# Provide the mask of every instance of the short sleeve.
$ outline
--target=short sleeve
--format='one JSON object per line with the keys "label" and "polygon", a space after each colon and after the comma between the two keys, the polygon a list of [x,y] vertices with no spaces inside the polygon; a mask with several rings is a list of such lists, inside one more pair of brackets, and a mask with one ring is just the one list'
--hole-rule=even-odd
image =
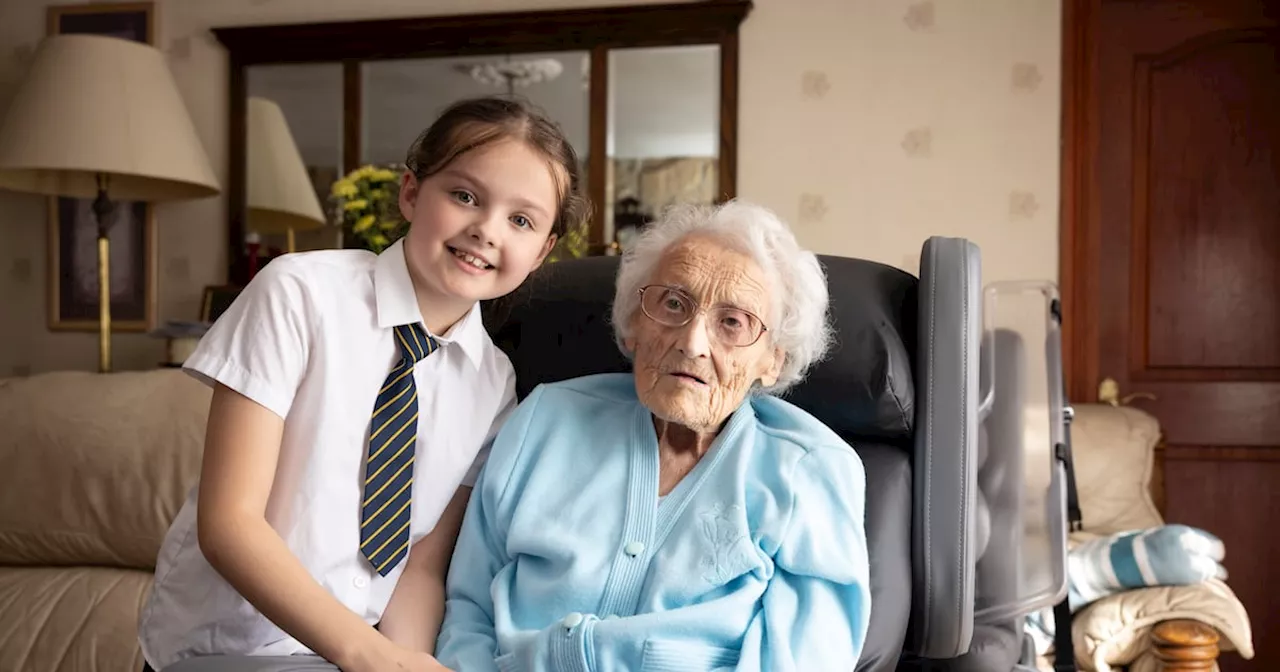
{"label": "short sleeve", "polygon": [[314,309],[296,261],[286,256],[270,261],[253,279],[203,337],[195,351],[182,366],[185,371],[210,386],[221,383],[283,418],[287,416],[307,365],[315,318]]}
{"label": "short sleeve", "polygon": [[503,398],[499,406],[499,411],[495,414],[481,447],[460,484],[466,487],[474,487],[480,473],[490,453],[494,441],[503,426],[517,406],[514,371],[509,371],[504,382]]}

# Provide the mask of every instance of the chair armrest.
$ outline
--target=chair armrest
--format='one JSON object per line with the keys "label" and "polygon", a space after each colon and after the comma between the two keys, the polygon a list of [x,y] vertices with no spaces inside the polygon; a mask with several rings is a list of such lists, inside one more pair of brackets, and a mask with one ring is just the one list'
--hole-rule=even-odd
{"label": "chair armrest", "polygon": [[1160,622],[1154,626],[1150,634],[1153,656],[1158,661],[1157,672],[1174,672],[1205,671],[1214,670],[1219,652],[1220,633],[1208,624],[1193,619],[1176,619]]}

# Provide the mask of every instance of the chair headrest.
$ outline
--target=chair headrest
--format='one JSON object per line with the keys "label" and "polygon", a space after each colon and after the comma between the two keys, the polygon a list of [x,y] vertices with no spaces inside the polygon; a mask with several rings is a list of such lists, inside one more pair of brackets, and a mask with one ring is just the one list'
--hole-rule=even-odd
{"label": "chair headrest", "polygon": [[[900,270],[870,261],[830,256],[819,256],[827,274],[836,339],[826,359],[811,369],[807,378],[789,391],[785,398],[808,411],[849,441],[874,440],[909,448],[913,426],[915,395],[912,373],[917,334],[917,278]],[[597,373],[631,371],[631,365],[614,343],[610,314],[619,257],[591,257],[548,264],[531,276],[519,291],[485,306],[485,321],[494,342],[510,356],[516,372],[518,397],[523,398],[537,385]]]}

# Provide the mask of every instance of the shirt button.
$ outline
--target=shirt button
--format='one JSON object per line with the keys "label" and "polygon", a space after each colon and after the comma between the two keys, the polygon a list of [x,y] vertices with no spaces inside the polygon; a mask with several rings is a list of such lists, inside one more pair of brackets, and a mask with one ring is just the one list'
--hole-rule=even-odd
{"label": "shirt button", "polygon": [[642,542],[636,541],[631,541],[624,548],[624,552],[629,556],[636,557],[644,552],[645,546]]}
{"label": "shirt button", "polygon": [[356,576],[353,580],[353,585],[357,588],[363,589],[368,585],[368,581],[366,577],[362,576]]}
{"label": "shirt button", "polygon": [[573,612],[564,617],[562,624],[565,628],[572,629],[578,626],[583,620],[583,615],[577,612]]}

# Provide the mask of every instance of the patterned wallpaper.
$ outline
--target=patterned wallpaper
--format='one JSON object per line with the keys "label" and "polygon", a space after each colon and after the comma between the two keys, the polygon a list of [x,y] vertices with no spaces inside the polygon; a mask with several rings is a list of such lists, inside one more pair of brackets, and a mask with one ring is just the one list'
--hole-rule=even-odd
{"label": "patterned wallpaper", "polygon": [[[739,194],[768,206],[792,222],[803,242],[819,252],[871,258],[915,272],[921,243],[931,234],[967,237],[982,245],[986,278],[1056,278],[1060,0],[757,0],[741,32]],[[215,169],[225,180],[227,123],[224,55],[207,30],[210,26],[560,7],[630,4],[628,0],[157,0],[157,33]],[[45,325],[45,206],[42,198],[0,193],[0,376],[67,368],[91,370],[96,367],[96,333],[49,333]],[[157,205],[159,319],[190,319],[197,313],[202,287],[222,282],[225,198]],[[0,0],[0,109],[5,105],[44,28],[46,0]],[[162,357],[164,343],[141,334],[116,334],[112,340],[117,369],[151,369]]]}
{"label": "patterned wallpaper", "polygon": [[985,279],[1057,279],[1057,227],[1060,6],[1058,0],[936,0],[804,1],[789,3],[758,2],[743,34],[742,157],[738,193],[768,204],[792,221],[805,243],[821,252],[874,259],[916,272],[921,243],[930,235],[965,236],[982,246]]}

